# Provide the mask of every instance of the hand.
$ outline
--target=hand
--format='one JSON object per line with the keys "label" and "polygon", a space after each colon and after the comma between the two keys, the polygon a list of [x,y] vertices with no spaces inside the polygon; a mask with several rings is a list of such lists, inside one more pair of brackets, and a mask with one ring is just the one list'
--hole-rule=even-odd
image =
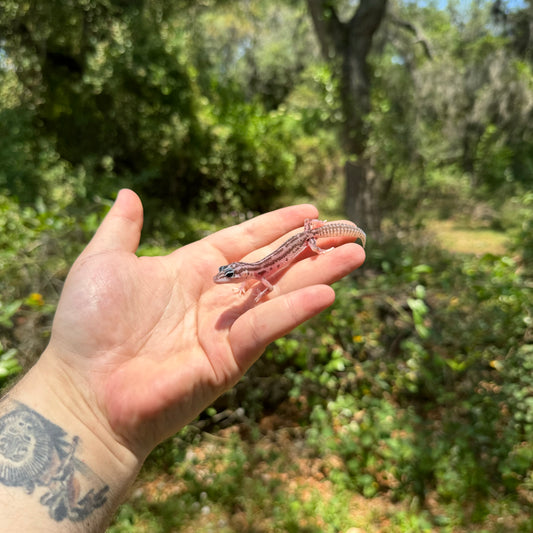
{"label": "hand", "polygon": [[163,257],[139,257],[135,255],[142,227],[142,204],[134,192],[123,190],[88,246],[74,264],[67,278],[54,320],[50,345],[41,358],[47,369],[53,368],[54,378],[68,384],[69,395],[62,392],[66,403],[89,405],[99,423],[120,443],[142,460],[156,444],[188,423],[220,394],[234,384],[260,355],[269,343],[329,306],[334,301],[334,292],[328,285],[363,264],[364,250],[356,243],[348,243],[327,254],[305,258],[291,266],[276,283],[275,290],[256,305],[251,294],[237,295],[229,285],[215,285],[212,279],[219,266],[240,259],[257,260],[281,243],[288,232],[301,227],[305,218],[315,218],[319,215],[312,205],[293,206],[269,213],[216,233]]}

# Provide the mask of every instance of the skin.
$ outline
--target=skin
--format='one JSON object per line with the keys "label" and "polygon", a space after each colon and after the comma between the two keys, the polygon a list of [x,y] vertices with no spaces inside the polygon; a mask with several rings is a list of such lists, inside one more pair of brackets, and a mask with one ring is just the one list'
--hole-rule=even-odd
{"label": "skin", "polygon": [[[146,456],[160,442],[186,425],[223,392],[236,383],[270,343],[334,303],[334,292],[328,285],[360,266],[364,260],[364,250],[356,243],[346,243],[327,254],[304,258],[293,265],[276,281],[275,289],[256,305],[251,291],[244,296],[234,293],[230,287],[212,283],[219,266],[238,260],[255,260],[276,248],[289,234],[301,228],[304,218],[318,218],[318,212],[313,205],[300,205],[280,209],[218,232],[162,257],[136,257],[135,252],[139,244],[143,218],[141,201],[132,190],[120,191],[115,203],[87,247],[73,265],[65,283],[55,316],[49,345],[37,363],[1,403],[0,414],[14,408],[14,402],[20,402],[78,439],[80,443],[75,452],[83,463],[110,486],[106,502],[81,529],[70,523],[50,524],[50,531],[102,531],[135,478]],[[22,527],[20,510],[24,509],[26,525],[35,529],[37,517],[42,528],[42,505],[18,488],[0,486],[0,529],[9,530],[10,523]],[[323,239],[327,245],[343,241]]]}

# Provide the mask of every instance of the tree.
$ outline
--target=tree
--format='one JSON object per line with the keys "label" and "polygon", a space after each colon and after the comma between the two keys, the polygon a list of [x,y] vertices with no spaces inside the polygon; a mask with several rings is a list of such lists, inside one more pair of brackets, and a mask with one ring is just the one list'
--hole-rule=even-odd
{"label": "tree", "polygon": [[381,217],[377,192],[376,176],[365,153],[368,139],[368,131],[366,119],[371,110],[371,101],[370,97],[371,81],[368,59],[373,39],[386,13],[387,0],[360,0],[358,7],[347,21],[343,22],[339,17],[338,11],[331,0],[307,0],[308,6],[324,58],[331,66],[339,82],[340,95],[343,118],[341,133],[341,140],[347,159],[344,167],[345,179],[345,210],[348,217],[354,220],[363,220],[367,227],[379,232]]}
{"label": "tree", "polygon": [[[15,164],[3,164],[2,157],[8,158],[13,149],[0,149],[0,166],[11,169],[6,179],[0,173],[0,186],[29,203],[48,194],[40,172],[33,172],[31,184],[19,178],[24,170],[37,167],[31,158],[40,160],[40,146],[45,144],[52,160],[60,160],[79,177],[78,198],[89,195],[107,196],[127,184],[155,202],[146,211],[161,216],[160,206],[165,205],[174,210],[200,209],[208,214],[220,211],[265,211],[279,205],[279,195],[294,184],[294,158],[290,152],[294,121],[271,109],[284,97],[285,87],[273,86],[271,102],[258,102],[249,96],[225,73],[219,50],[203,49],[210,27],[203,23],[205,15],[222,16],[215,2],[198,3],[185,0],[170,3],[159,0],[125,2],[121,0],[77,0],[42,2],[21,2],[6,0],[0,10],[0,83],[15,74],[21,97],[6,110],[6,102],[0,102],[0,116],[6,123],[0,133],[10,128],[6,118],[19,122],[24,135],[10,134],[10,145],[17,147],[25,141]],[[209,62],[219,69],[204,67]]]}

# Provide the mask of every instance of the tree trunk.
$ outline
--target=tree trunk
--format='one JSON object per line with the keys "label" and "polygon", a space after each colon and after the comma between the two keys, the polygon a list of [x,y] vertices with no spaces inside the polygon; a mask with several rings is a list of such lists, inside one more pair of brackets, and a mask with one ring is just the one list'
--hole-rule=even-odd
{"label": "tree trunk", "polygon": [[345,197],[344,206],[347,216],[368,228],[371,232],[379,233],[381,219],[379,185],[378,180],[365,153],[368,139],[367,115],[371,112],[370,96],[371,82],[367,60],[373,38],[386,12],[387,0],[361,0],[352,17],[346,23],[340,20],[331,0],[307,0],[309,9],[324,58],[331,64],[333,74],[339,79],[341,105],[344,120],[341,135],[341,141],[347,160],[344,168],[345,176]]}
{"label": "tree trunk", "polygon": [[379,236],[382,216],[378,194],[379,193],[377,185],[376,174],[368,160],[364,159],[356,162],[346,161],[344,168],[345,181],[344,202],[344,210],[348,219],[356,222],[377,238]]}

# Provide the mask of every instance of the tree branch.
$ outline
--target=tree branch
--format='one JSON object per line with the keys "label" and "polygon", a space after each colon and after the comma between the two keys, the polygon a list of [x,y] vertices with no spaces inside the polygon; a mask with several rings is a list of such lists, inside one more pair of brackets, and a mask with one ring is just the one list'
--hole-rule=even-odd
{"label": "tree branch", "polygon": [[429,44],[426,38],[422,36],[420,30],[413,24],[404,20],[402,20],[393,15],[389,15],[389,20],[393,23],[409,32],[414,35],[416,39],[415,43],[421,45],[427,58],[431,60],[433,59],[433,55]]}
{"label": "tree branch", "polygon": [[368,36],[372,36],[377,30],[384,16],[388,0],[361,0],[357,9],[348,23],[350,30],[356,30],[361,34],[365,34]]}
{"label": "tree branch", "polygon": [[344,25],[339,19],[332,3],[331,0],[307,0],[308,7],[319,42],[324,59],[328,61],[338,54],[341,48],[340,42],[344,31]]}

